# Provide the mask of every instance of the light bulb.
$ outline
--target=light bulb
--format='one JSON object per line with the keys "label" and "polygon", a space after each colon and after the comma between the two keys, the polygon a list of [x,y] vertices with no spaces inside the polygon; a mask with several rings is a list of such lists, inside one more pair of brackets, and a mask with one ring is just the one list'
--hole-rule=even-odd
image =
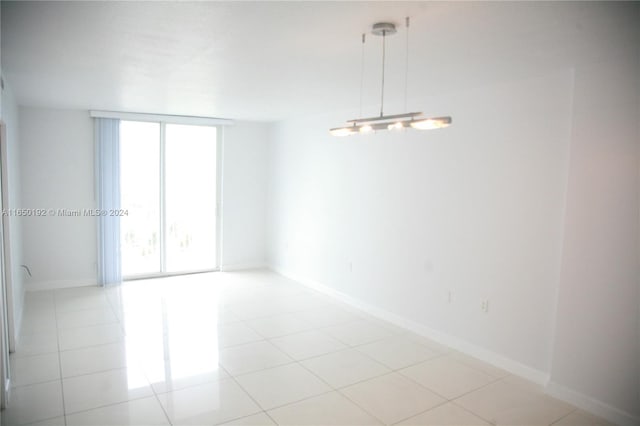
{"label": "light bulb", "polygon": [[330,134],[333,136],[338,136],[338,137],[351,135],[355,133],[356,133],[356,131],[355,126],[348,126],[350,127],[334,128],[329,130]]}
{"label": "light bulb", "polygon": [[397,122],[388,125],[388,129],[391,130],[401,129],[404,127],[402,122]]}
{"label": "light bulb", "polygon": [[372,131],[373,129],[371,125],[366,124],[361,126],[360,127],[359,129],[360,133],[367,133]]}
{"label": "light bulb", "polygon": [[422,120],[412,121],[410,123],[411,127],[422,130],[426,130],[443,128],[448,127],[451,123],[451,117],[438,117],[436,118],[430,118]]}

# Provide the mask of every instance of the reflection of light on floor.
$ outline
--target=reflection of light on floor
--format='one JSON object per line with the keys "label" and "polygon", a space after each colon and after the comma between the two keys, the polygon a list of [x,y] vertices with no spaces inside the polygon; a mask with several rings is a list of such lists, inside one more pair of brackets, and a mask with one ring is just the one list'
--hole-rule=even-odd
{"label": "reflection of light on floor", "polygon": [[[218,319],[219,288],[215,283],[194,277],[179,277],[127,283],[123,284],[120,294],[124,326],[126,333],[126,353],[128,365],[138,365],[144,359],[143,371],[151,384],[164,384],[171,388],[178,388],[187,384],[210,382],[218,377],[219,364]],[[146,385],[131,373],[129,384],[130,389]]]}
{"label": "reflection of light on floor", "polygon": [[127,369],[127,388],[130,390],[141,388],[148,386],[148,383],[144,375],[140,374],[137,370],[131,369]]}

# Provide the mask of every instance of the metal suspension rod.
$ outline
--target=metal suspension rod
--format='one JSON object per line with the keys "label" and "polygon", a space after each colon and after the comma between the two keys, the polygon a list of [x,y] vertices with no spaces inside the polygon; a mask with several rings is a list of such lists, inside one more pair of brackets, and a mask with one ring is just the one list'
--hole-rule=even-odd
{"label": "metal suspension rod", "polygon": [[407,112],[407,104],[408,82],[409,56],[409,32],[410,18],[406,16],[405,20],[406,26],[406,40],[405,63],[405,67],[404,102],[404,111]]}
{"label": "metal suspension rod", "polygon": [[381,104],[380,115],[382,118],[383,114],[384,97],[385,75],[385,52],[386,30],[383,30],[382,33],[383,38],[382,43],[382,74],[381,97]]}
{"label": "metal suspension rod", "polygon": [[362,35],[361,63],[360,84],[360,98],[359,113],[360,117],[362,115],[363,97],[363,86],[364,78],[365,46],[365,42],[366,36],[364,32]]}

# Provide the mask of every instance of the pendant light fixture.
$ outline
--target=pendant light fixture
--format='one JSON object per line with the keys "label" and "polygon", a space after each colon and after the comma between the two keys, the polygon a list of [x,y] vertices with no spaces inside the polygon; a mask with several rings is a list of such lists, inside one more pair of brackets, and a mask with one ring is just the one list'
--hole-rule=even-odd
{"label": "pendant light fixture", "polygon": [[[384,115],[384,108],[385,69],[386,49],[386,37],[394,34],[397,32],[395,24],[386,22],[381,22],[373,25],[371,32],[373,35],[382,37],[382,66],[381,89],[380,112],[379,116],[373,117],[352,119],[347,121],[348,125],[343,127],[333,128],[329,130],[330,134],[334,136],[345,136],[362,133],[367,133],[379,130],[396,130],[408,128],[423,130],[437,129],[448,127],[452,122],[451,116],[425,117],[422,112],[412,112],[390,115]],[[407,46],[405,70],[405,111],[406,109],[406,100],[408,65],[408,44],[409,16],[406,20],[407,42]],[[362,35],[363,51],[364,56],[365,34]],[[361,77],[361,104],[362,102],[362,75]],[[361,64],[364,66],[364,59]]]}

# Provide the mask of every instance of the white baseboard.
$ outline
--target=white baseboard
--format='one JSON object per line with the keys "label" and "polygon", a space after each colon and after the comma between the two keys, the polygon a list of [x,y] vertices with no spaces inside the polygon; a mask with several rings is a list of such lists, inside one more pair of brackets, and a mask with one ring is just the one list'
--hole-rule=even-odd
{"label": "white baseboard", "polygon": [[42,281],[28,282],[24,284],[26,292],[36,291],[53,290],[58,289],[80,287],[93,286],[97,286],[97,280],[93,279],[88,280],[56,280]]}
{"label": "white baseboard", "polygon": [[254,263],[243,263],[231,264],[225,265],[220,267],[220,271],[225,272],[239,271],[246,270],[263,269],[267,268],[267,264],[264,262],[256,262]]}
{"label": "white baseboard", "polygon": [[20,302],[14,308],[14,318],[13,342],[9,344],[13,343],[13,347],[10,347],[11,352],[15,352],[16,347],[17,347],[23,320],[24,315],[25,295],[26,291],[23,284],[21,287],[22,291],[20,296],[21,298]]}
{"label": "white baseboard", "polygon": [[8,378],[6,382],[3,384],[5,385],[4,394],[5,395],[4,400],[0,405],[2,405],[2,409],[5,410],[10,403],[11,397],[11,392],[12,388],[11,383],[11,378]]}
{"label": "white baseboard", "polygon": [[603,402],[587,396],[552,381],[546,387],[546,392],[551,396],[569,403],[618,425],[625,426],[635,426],[640,425],[640,418],[609,405]]}
{"label": "white baseboard", "polygon": [[413,332],[441,344],[449,347],[526,379],[542,386],[546,386],[549,380],[548,373],[538,370],[473,344],[454,336],[440,332],[424,325],[366,303],[320,283],[308,280],[282,268],[270,266],[270,269],[284,276],[322,293],[339,300],[368,314],[395,325]]}
{"label": "white baseboard", "polygon": [[546,392],[551,396],[569,403],[614,423],[625,426],[640,425],[640,420],[630,414],[604,403],[550,381],[549,373],[535,369],[491,351],[472,344],[462,339],[438,331],[395,314],[368,304],[323,284],[307,279],[281,267],[268,264],[268,268],[279,274],[317,291],[343,302],[368,314],[425,337],[514,374],[544,387]]}

